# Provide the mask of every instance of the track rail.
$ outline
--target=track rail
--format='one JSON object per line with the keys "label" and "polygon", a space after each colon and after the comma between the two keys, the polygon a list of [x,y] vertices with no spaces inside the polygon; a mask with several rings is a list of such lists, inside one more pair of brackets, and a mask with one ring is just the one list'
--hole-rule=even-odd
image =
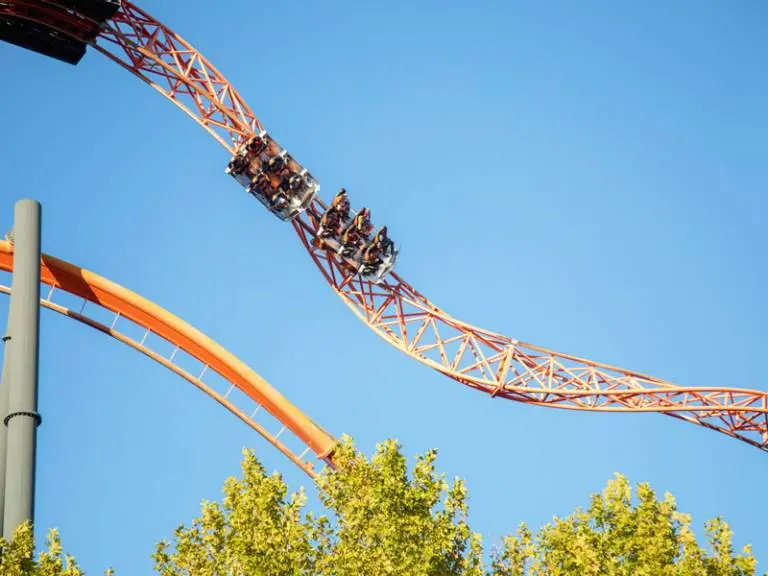
{"label": "track rail", "polygon": [[[332,465],[332,453],[337,441],[295,407],[254,371],[218,344],[179,318],[148,300],[98,275],[48,255],[44,255],[41,264],[41,282],[49,287],[46,298],[41,298],[41,305],[89,326],[141,352],[191,383],[228,409],[261,435],[294,463],[312,477],[316,476],[315,464],[306,457],[311,452],[325,464]],[[13,268],[13,246],[5,241],[0,241],[0,271],[11,272]],[[80,306],[78,312],[54,300],[61,291],[77,297]],[[267,425],[258,421],[262,409],[283,424],[278,432],[270,432]],[[238,400],[232,396],[235,387],[244,394]],[[0,293],[10,294],[9,286],[0,284]],[[159,352],[158,347],[171,350],[169,355]],[[218,375],[218,383],[211,382],[213,374]],[[108,325],[100,318],[107,318],[112,321]],[[182,355],[187,356],[182,366]]]}
{"label": "track rail", "polygon": [[[383,285],[376,286],[359,278],[346,277],[336,256],[312,246],[320,216],[326,207],[317,199],[305,215],[293,222],[297,235],[330,286],[362,321],[393,346],[426,365],[467,386],[499,398],[564,409],[612,412],[659,412],[732,436],[768,452],[768,392],[746,389],[711,387],[682,387],[654,377],[541,348],[461,322],[434,305],[395,273],[390,274]],[[180,36],[126,0],[122,7],[100,32],[93,47],[152,86],[187,113],[231,153],[238,143],[262,128],[252,111],[218,70]],[[0,10],[13,11],[14,15],[48,24],[74,37],[84,37],[94,24],[65,12],[53,2],[43,3],[30,0],[4,0]]]}

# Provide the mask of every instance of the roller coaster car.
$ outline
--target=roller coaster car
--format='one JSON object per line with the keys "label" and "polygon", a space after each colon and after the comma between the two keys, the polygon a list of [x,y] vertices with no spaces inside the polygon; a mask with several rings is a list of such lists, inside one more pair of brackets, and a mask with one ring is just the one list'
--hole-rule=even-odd
{"label": "roller coaster car", "polygon": [[351,218],[349,217],[350,207],[345,188],[341,188],[332,201],[330,205],[320,219],[316,237],[313,243],[315,247],[327,249],[342,257],[341,265],[353,274],[359,273],[365,278],[377,283],[394,267],[398,252],[393,242],[388,238],[386,226],[382,227],[371,240],[370,235],[373,227],[370,221],[370,211],[364,207]]}
{"label": "roller coaster car", "polygon": [[[68,13],[65,18],[77,20],[78,38],[70,37],[57,28],[58,20],[64,13],[58,9],[46,16],[46,23],[26,19],[15,15],[14,3],[0,1],[0,41],[4,41],[72,65],[77,65],[85,55],[87,46],[98,34],[100,29],[108,19],[112,18],[121,5],[120,0],[56,0],[56,8],[63,8]],[[35,10],[45,8],[36,5],[53,4],[53,2],[26,2]],[[51,6],[45,9],[55,9]]]}
{"label": "roller coaster car", "polygon": [[394,244],[387,236],[387,228],[382,228],[371,240],[370,235],[373,228],[370,222],[370,211],[364,207],[352,218],[347,218],[345,222],[341,222],[342,210],[349,207],[345,197],[343,203],[337,203],[338,195],[321,219],[316,246],[328,249],[342,257],[342,265],[353,274],[359,273],[363,278],[378,284],[395,267],[398,251]]}
{"label": "roller coaster car", "polygon": [[227,166],[226,172],[230,175],[277,217],[284,221],[291,221],[308,208],[320,188],[318,182],[264,131],[250,139],[240,146]]}

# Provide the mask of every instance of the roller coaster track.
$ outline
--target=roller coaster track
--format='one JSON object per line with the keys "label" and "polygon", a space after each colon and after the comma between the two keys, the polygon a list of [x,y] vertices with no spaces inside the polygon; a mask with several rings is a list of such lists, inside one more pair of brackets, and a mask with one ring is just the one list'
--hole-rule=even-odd
{"label": "roller coaster track", "polygon": [[[658,412],[718,431],[768,451],[768,393],[756,390],[713,387],[680,387],[662,379],[552,351],[466,324],[441,310],[393,272],[380,286],[346,274],[336,256],[312,245],[325,204],[318,198],[306,213],[292,222],[299,239],[334,291],[357,316],[387,342],[418,361],[467,386],[495,397],[538,405],[574,410],[613,412]],[[125,1],[113,18],[97,31],[95,23],[61,8],[56,3],[27,0],[0,0],[0,12],[45,24],[79,40],[98,35],[90,45],[159,91],[196,121],[230,152],[262,127],[250,108],[221,73],[185,40],[137,6]]]}
{"label": "roller coaster track", "polygon": [[[310,451],[326,464],[332,466],[332,454],[336,440],[301,412],[243,362],[185,322],[152,302],[98,275],[45,254],[41,264],[41,282],[49,287],[46,298],[41,298],[41,305],[89,326],[141,352],[194,385],[231,411],[314,479],[317,473],[313,462],[307,459]],[[0,271],[10,272],[13,268],[13,246],[5,241],[0,241]],[[53,300],[60,291],[77,297],[80,306],[77,312]],[[279,431],[270,432],[266,423],[258,422],[262,411],[266,411],[283,424]],[[171,354],[166,356],[158,352],[164,341]],[[236,387],[245,395],[239,399],[231,395]],[[0,284],[0,293],[10,294],[9,286]],[[108,325],[98,320],[105,316],[112,320]],[[140,339],[133,338],[132,334],[142,334]],[[226,392],[216,390],[228,385]],[[219,382],[212,381],[215,373]],[[304,447],[301,453],[295,447]]]}

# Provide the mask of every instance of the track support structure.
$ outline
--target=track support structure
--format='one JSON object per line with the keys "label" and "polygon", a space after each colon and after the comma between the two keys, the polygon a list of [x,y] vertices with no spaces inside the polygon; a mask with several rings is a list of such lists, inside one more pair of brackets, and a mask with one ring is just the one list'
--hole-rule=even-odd
{"label": "track support structure", "polygon": [[12,289],[5,342],[2,391],[0,391],[0,414],[2,418],[0,440],[5,440],[0,453],[5,458],[2,467],[3,510],[2,535],[9,539],[17,527],[26,521],[34,521],[34,497],[36,462],[36,435],[41,419],[37,411],[39,354],[39,315],[41,244],[41,205],[32,199],[22,199],[15,204],[13,236],[15,262],[12,279]]}

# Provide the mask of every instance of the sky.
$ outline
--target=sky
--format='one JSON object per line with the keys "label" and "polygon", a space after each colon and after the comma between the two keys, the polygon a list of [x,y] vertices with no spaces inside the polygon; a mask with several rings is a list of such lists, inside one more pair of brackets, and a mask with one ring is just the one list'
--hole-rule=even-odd
{"label": "sky", "polygon": [[[397,272],[438,305],[462,320],[538,345],[664,378],[681,385],[768,388],[763,371],[768,313],[765,305],[768,187],[766,152],[768,81],[768,6],[759,1],[622,3],[418,2],[289,1],[269,4],[233,0],[217,11],[211,3],[147,0],[141,6],[196,46],[235,86],[268,130],[319,179],[325,200],[343,185],[356,206],[371,206],[375,225],[386,223],[401,249]],[[94,51],[75,68],[7,44],[0,44],[0,229],[10,228],[14,200],[32,196],[43,205],[43,250],[108,277],[169,309],[236,354],[333,435],[349,434],[368,455],[382,439],[397,437],[410,458],[437,447],[439,471],[468,481],[471,524],[490,546],[523,521],[536,528],[583,505],[617,472],[675,496],[680,510],[691,514],[699,535],[706,519],[721,515],[732,525],[737,546],[752,542],[762,570],[768,569],[764,489],[768,455],[732,438],[661,415],[577,413],[490,399],[426,368],[390,347],[354,317],[326,284],[290,230],[224,174],[228,154],[207,133],[159,94]],[[57,526],[67,549],[94,575],[110,565],[128,576],[151,574],[153,545],[196,516],[202,499],[219,500],[225,477],[238,473],[242,448],[252,448],[268,469],[281,471],[292,490],[309,483],[304,474],[241,421],[165,368],[103,335],[50,312],[42,313],[36,521],[38,536]]]}

